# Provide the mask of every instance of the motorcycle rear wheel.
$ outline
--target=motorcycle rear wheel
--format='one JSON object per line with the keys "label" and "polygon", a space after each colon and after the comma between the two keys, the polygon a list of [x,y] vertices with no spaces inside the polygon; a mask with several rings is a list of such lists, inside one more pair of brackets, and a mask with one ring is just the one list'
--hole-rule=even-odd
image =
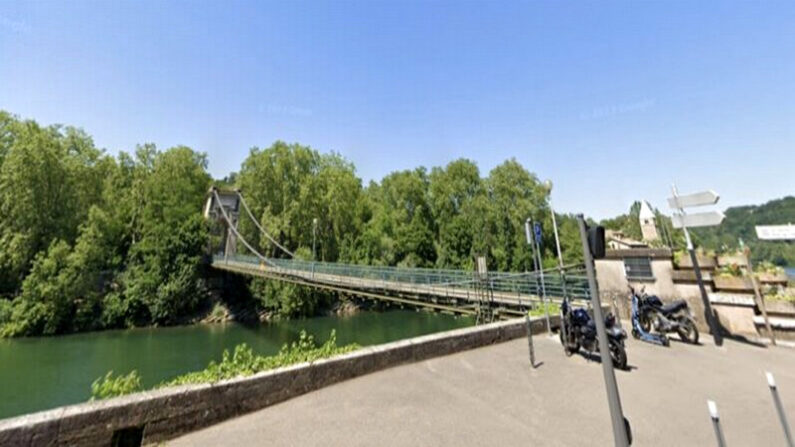
{"label": "motorcycle rear wheel", "polygon": [[694,321],[688,317],[682,317],[679,322],[679,327],[677,331],[679,336],[682,341],[693,344],[698,344],[699,338],[699,333]]}

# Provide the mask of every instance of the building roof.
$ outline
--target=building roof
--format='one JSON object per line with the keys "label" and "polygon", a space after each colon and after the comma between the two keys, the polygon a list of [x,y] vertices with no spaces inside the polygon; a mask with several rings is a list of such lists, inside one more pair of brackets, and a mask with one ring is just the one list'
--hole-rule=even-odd
{"label": "building roof", "polygon": [[641,206],[639,214],[639,218],[642,220],[650,219],[654,219],[655,215],[651,208],[649,204],[646,200],[642,200],[641,202]]}

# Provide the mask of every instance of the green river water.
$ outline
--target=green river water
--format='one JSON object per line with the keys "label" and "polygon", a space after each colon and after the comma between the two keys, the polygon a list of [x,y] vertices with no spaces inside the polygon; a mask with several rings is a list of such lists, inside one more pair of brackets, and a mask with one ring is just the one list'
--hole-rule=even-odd
{"label": "green river water", "polygon": [[109,370],[124,374],[134,369],[141,375],[144,386],[151,386],[182,373],[202,369],[212,360],[219,360],[224,349],[233,349],[235,345],[245,342],[257,353],[265,355],[276,353],[283,344],[297,339],[301,329],[313,335],[318,342],[326,341],[332,329],[336,330],[338,344],[357,343],[361,345],[372,345],[472,325],[472,318],[406,310],[395,310],[384,312],[362,312],[346,317],[330,316],[265,324],[252,327],[234,324],[196,325],[192,326],[105,331],[56,337],[43,337],[12,339],[0,339],[0,419],[22,414],[85,401],[90,397],[90,384]]}

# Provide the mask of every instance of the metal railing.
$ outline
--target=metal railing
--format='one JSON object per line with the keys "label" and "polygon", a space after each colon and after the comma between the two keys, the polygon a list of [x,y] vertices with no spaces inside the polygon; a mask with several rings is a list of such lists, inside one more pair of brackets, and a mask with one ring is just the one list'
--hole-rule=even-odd
{"label": "metal railing", "polygon": [[[464,270],[376,266],[273,258],[261,259],[255,256],[239,255],[227,257],[218,254],[212,258],[214,263],[228,262],[249,264],[261,269],[280,274],[298,274],[306,279],[308,273],[311,280],[316,277],[327,280],[332,279],[336,282],[343,278],[376,281],[383,284],[394,283],[431,287],[435,290],[442,288],[473,290],[479,282],[474,276],[474,272]],[[541,273],[535,272],[525,272],[517,273],[497,272],[489,273],[487,280],[488,286],[494,293],[525,295],[540,297],[543,291],[548,297],[563,297],[565,293],[571,299],[590,299],[587,280],[582,271],[569,269],[562,274],[556,270],[546,271],[543,276],[543,290]]]}

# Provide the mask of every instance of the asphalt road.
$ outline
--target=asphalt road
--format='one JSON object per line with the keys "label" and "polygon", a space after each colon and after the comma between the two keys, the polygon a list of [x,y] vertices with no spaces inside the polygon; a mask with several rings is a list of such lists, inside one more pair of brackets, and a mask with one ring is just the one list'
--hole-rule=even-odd
{"label": "asphalt road", "polygon": [[[557,340],[540,334],[534,338],[539,368],[530,370],[526,338],[395,368],[347,381],[170,441],[169,446],[265,446],[476,446],[519,445],[610,446],[613,441],[600,363],[580,356],[565,357]],[[763,372],[774,372],[792,428],[795,422],[795,348],[765,348],[730,340],[717,349],[710,338],[703,336],[699,347],[673,341],[669,349],[632,340],[628,342],[629,371],[616,371],[624,412],[631,422],[636,446],[708,446],[717,445],[707,408],[707,399],[716,400],[728,446],[784,446],[785,442]]]}

